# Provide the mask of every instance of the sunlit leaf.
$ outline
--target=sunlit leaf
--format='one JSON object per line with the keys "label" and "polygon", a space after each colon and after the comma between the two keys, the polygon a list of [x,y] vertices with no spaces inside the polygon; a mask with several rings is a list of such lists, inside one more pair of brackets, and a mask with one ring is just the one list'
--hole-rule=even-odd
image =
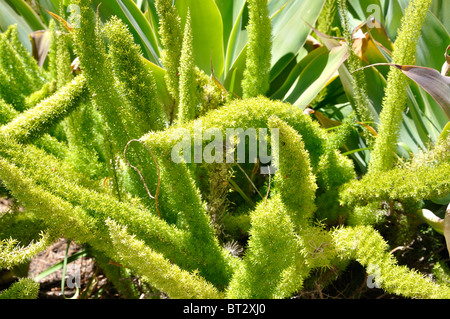
{"label": "sunlit leaf", "polygon": [[195,61],[197,66],[208,74],[211,74],[211,61],[215,72],[215,76],[220,80],[222,79],[225,59],[224,55],[223,38],[223,24],[220,11],[214,0],[193,1],[192,0],[176,1],[176,6],[182,21],[183,29],[188,9],[190,10],[192,31],[193,35],[193,46]]}
{"label": "sunlit leaf", "polygon": [[42,31],[37,31],[33,32],[30,34],[30,38],[32,46],[32,56],[38,61],[38,65],[41,66],[43,65],[47,56],[49,50],[50,44],[50,33],[46,30],[40,30]]}
{"label": "sunlit leaf", "polygon": [[400,70],[408,77],[419,85],[432,96],[441,107],[444,111],[450,120],[450,77],[444,76],[438,71],[434,69],[430,68],[417,66],[407,65],[402,65],[386,63],[382,63],[373,65],[387,65],[398,68]]}

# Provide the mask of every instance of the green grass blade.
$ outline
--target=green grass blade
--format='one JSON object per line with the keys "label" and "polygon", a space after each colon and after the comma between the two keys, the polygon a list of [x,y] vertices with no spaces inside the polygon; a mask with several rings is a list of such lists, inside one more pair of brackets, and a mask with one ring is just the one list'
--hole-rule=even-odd
{"label": "green grass blade", "polygon": [[[38,274],[34,279],[37,281],[39,281],[44,278],[63,268],[64,264],[64,261],[62,261],[57,263],[45,270]],[[83,257],[87,256],[88,253],[84,250],[77,252],[67,258],[66,263],[70,263],[79,259]]]}

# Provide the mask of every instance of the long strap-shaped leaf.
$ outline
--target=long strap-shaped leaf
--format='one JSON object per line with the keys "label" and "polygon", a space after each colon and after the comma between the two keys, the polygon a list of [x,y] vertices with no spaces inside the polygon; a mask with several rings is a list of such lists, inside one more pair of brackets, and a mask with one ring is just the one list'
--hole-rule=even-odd
{"label": "long strap-shaped leaf", "polygon": [[449,119],[450,121],[450,77],[442,74],[437,70],[431,68],[411,65],[403,65],[388,63],[377,63],[363,68],[374,66],[383,65],[395,67],[400,70],[409,78],[415,82],[431,95],[441,107]]}

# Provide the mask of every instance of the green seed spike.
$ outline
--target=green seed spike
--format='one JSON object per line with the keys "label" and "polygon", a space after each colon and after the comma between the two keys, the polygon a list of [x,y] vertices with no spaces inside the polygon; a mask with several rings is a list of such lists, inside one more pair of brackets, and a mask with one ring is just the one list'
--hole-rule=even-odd
{"label": "green seed spike", "polygon": [[81,74],[70,83],[53,95],[40,103],[35,107],[19,115],[12,121],[0,128],[0,136],[13,139],[20,142],[28,142],[33,140],[40,136],[53,125],[69,114],[73,109],[77,107],[80,100],[86,92],[85,78]]}
{"label": "green seed spike", "polygon": [[[397,145],[398,134],[402,120],[402,113],[405,108],[407,97],[407,81],[405,75],[398,68],[391,67],[387,81],[387,85],[383,102],[383,108],[380,114],[380,121],[378,131],[379,134],[375,142],[373,152],[371,153],[372,159],[369,163],[369,172],[376,172],[389,170],[393,167],[395,160],[395,152]],[[416,0],[411,1],[402,19],[402,24],[396,40],[394,44],[393,59],[392,63],[403,65],[413,65],[416,53],[416,48],[427,13],[431,5],[432,0]]]}
{"label": "green seed spike", "polygon": [[172,298],[202,299],[209,298],[217,299],[223,297],[214,286],[196,274],[192,274],[174,265],[162,255],[149,248],[143,241],[137,239],[128,233],[126,228],[120,226],[110,219],[105,222],[109,228],[111,238],[121,262],[125,265],[133,269],[149,283],[156,288],[165,292]]}
{"label": "green seed spike", "polygon": [[179,70],[183,37],[183,34],[181,26],[181,21],[172,0],[156,0],[155,5],[160,21],[160,27],[159,31],[161,42],[164,48],[161,54],[161,60],[167,72],[166,73],[165,79],[167,87],[174,100],[178,102],[179,92]]}
{"label": "green seed spike", "polygon": [[249,10],[248,38],[246,68],[244,72],[244,79],[242,85],[244,98],[255,97],[259,95],[263,95],[269,90],[269,81],[271,62],[271,49],[272,45],[271,32],[271,22],[269,16],[267,4],[267,0],[248,0]]}
{"label": "green seed spike", "polygon": [[275,152],[274,164],[277,169],[275,180],[276,186],[284,203],[288,209],[292,211],[291,219],[297,225],[305,224],[305,219],[310,218],[315,208],[315,193],[317,188],[315,175],[313,175],[308,152],[305,149],[304,143],[301,137],[294,129],[278,118],[270,117],[267,125],[272,129],[277,128],[279,133],[279,139],[278,143],[274,143],[274,147],[273,151]]}
{"label": "green seed spike", "polygon": [[[358,56],[354,52],[353,50],[350,50],[350,54],[347,63],[349,71],[352,75],[351,80],[354,94],[353,99],[354,108],[361,122],[374,122],[374,115],[371,109],[369,108],[370,102],[367,92],[367,84],[364,72],[354,72],[362,67],[362,63]],[[338,8],[341,18],[341,22],[343,29],[343,33],[346,41],[351,48],[353,41],[352,29],[351,31],[349,21],[347,14],[348,11],[347,0],[339,0]],[[373,144],[373,136],[366,130],[364,130],[364,136],[368,144]]]}
{"label": "green seed spike", "polygon": [[10,288],[0,293],[0,299],[38,299],[39,288],[40,286],[38,282],[31,278],[22,278],[18,280],[20,281],[13,283]]}
{"label": "green seed spike", "polygon": [[38,66],[37,62],[26,49],[19,39],[17,24],[9,26],[7,31],[9,35],[9,40],[13,47],[19,55],[20,59],[25,67],[29,73],[31,78],[34,90],[40,89],[44,83],[45,79],[42,69]]}
{"label": "green seed spike", "polygon": [[157,95],[155,80],[152,73],[147,67],[142,58],[141,49],[134,43],[133,38],[127,27],[122,21],[114,16],[105,26],[104,32],[110,41],[109,52],[115,75],[123,88],[122,93],[130,102],[132,108],[131,112],[134,121],[138,121],[142,128],[141,135],[151,130],[162,130],[165,126],[166,119],[162,103]]}
{"label": "green seed spike", "polygon": [[369,275],[367,282],[370,288],[379,287],[386,291],[386,292],[404,296],[408,298],[423,298],[427,299],[450,298],[450,288],[446,285],[440,285],[425,277],[417,271],[408,269],[407,267],[398,265],[393,255],[388,252],[388,245],[380,234],[370,226],[358,226],[356,227],[348,227],[336,229],[333,233],[333,241],[338,251],[342,258],[351,259],[356,259],[360,264],[366,268]]}
{"label": "green seed spike", "polygon": [[180,67],[180,78],[179,85],[180,83],[179,94],[180,92],[178,111],[178,123],[184,123],[195,118],[197,111],[197,105],[199,102],[199,98],[196,85],[196,74],[194,62],[194,55],[192,43],[193,39],[192,35],[190,11],[188,10],[185,26],[183,42],[182,47]]}
{"label": "green seed spike", "polygon": [[242,266],[237,269],[227,289],[227,298],[252,298],[274,298],[277,292],[277,288],[283,278],[283,272],[290,267],[294,266],[295,257],[300,248],[294,231],[295,227],[285,209],[280,196],[275,196],[267,201],[267,203],[261,202],[251,214],[251,221],[252,227],[250,231],[250,238]]}

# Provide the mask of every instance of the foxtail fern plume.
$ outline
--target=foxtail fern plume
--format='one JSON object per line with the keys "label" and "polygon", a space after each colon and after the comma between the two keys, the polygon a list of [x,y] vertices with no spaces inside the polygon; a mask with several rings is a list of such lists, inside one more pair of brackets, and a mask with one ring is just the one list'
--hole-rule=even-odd
{"label": "foxtail fern plume", "polygon": [[268,122],[269,127],[279,129],[279,139],[278,143],[272,141],[275,147],[273,149],[275,152],[274,164],[277,169],[275,181],[281,197],[286,207],[293,212],[291,216],[292,221],[297,225],[305,224],[305,220],[311,217],[313,212],[316,208],[314,203],[317,186],[315,182],[315,177],[312,172],[309,155],[305,149],[303,140],[294,129],[278,118],[271,117]]}
{"label": "foxtail fern plume", "polygon": [[8,269],[12,267],[28,261],[38,253],[44,251],[55,239],[47,234],[42,234],[41,239],[35,243],[31,243],[26,247],[20,247],[18,241],[14,239],[4,240],[0,241],[0,268],[6,268]]}
{"label": "foxtail fern plume", "polygon": [[86,83],[93,96],[93,101],[98,107],[100,112],[103,116],[107,126],[107,135],[116,152],[122,151],[128,141],[132,138],[129,132],[129,128],[126,128],[122,115],[123,109],[127,104],[123,96],[120,96],[116,88],[116,82],[112,72],[112,68],[107,56],[105,42],[102,35],[96,20],[95,14],[91,7],[91,0],[79,0],[74,2],[80,7],[80,28],[74,29],[73,36],[75,52],[78,56],[80,61],[80,65],[83,70],[83,75],[86,79]]}
{"label": "foxtail fern plume", "polygon": [[249,8],[248,38],[246,68],[244,72],[244,79],[242,83],[243,93],[244,98],[254,97],[265,94],[269,88],[269,82],[271,62],[271,46],[272,48],[271,22],[268,11],[267,0],[248,0]]}
{"label": "foxtail fern plume", "polygon": [[161,59],[166,71],[165,81],[170,94],[175,101],[178,101],[179,93],[179,70],[182,46],[183,36],[180,17],[179,17],[172,0],[156,0],[155,3],[156,9],[160,19],[160,27],[159,31],[162,44],[164,48],[161,54]]}
{"label": "foxtail fern plume", "polygon": [[5,33],[7,34],[10,42],[15,50],[19,54],[20,59],[28,72],[29,72],[32,83],[35,90],[40,88],[44,83],[45,79],[43,71],[38,65],[37,62],[31,55],[20,41],[19,38],[17,23],[12,25],[10,25]]}
{"label": "foxtail fern plume", "polygon": [[[407,266],[399,266],[388,247],[402,242],[423,222],[433,221],[445,236],[444,221],[428,214],[424,202],[448,197],[449,190],[450,135],[443,134],[433,148],[394,168],[383,156],[391,154],[383,142],[396,143],[389,119],[400,124],[401,110],[394,86],[407,84],[401,74],[391,70],[380,133],[369,172],[358,178],[352,159],[340,151],[353,142],[356,119],[368,121],[364,114],[366,92],[356,90],[365,80],[355,74],[355,111],[345,117],[340,126],[326,129],[300,108],[285,102],[265,97],[270,82],[271,52],[271,25],[267,0],[248,0],[249,16],[247,52],[241,52],[247,63],[242,84],[244,99],[233,99],[218,79],[195,67],[193,45],[194,9],[201,8],[189,5],[184,31],[173,0],[153,0],[160,19],[159,27],[163,69],[154,69],[133,39],[132,27],[115,16],[102,22],[93,9],[93,0],[73,0],[80,10],[79,25],[69,31],[58,31],[54,22],[50,24],[52,42],[46,66],[38,67],[20,43],[14,25],[0,36],[0,183],[19,205],[0,215],[0,270],[20,266],[62,236],[84,246],[124,298],[137,298],[149,290],[165,293],[171,298],[287,298],[298,296],[320,281],[322,287],[337,278],[336,269],[340,271],[354,260],[387,292],[410,298],[450,298],[450,286],[442,281],[433,282]],[[430,0],[411,0],[396,44],[395,63],[413,64],[415,46]],[[39,284],[30,279],[22,279],[0,294],[0,298],[36,298]],[[382,221],[398,217],[395,235],[380,233],[374,228]],[[347,10],[344,0],[329,0],[322,18],[334,16],[338,4],[342,14]],[[71,71],[72,54],[80,60],[80,72]],[[342,20],[347,40],[352,41],[345,15]],[[445,268],[435,267],[441,278],[446,278]],[[170,104],[177,113],[167,114],[167,96]],[[409,225],[421,213],[425,220]],[[348,67],[353,70],[359,67],[355,59]],[[322,19],[322,29],[332,26]]]}
{"label": "foxtail fern plume", "polygon": [[71,64],[71,57],[69,47],[70,42],[70,38],[69,34],[63,33],[62,32],[57,35],[56,42],[56,73],[57,87],[60,88],[62,87],[73,78]]}
{"label": "foxtail fern plume", "polygon": [[0,34],[0,67],[6,70],[9,70],[15,82],[14,84],[18,86],[23,94],[28,95],[36,90],[40,89],[44,82],[43,74],[37,65],[37,63],[26,50],[18,39],[17,30],[17,26],[10,26],[9,38],[6,33]]}
{"label": "foxtail fern plume", "polygon": [[[370,101],[367,92],[367,83],[363,71],[359,70],[362,66],[361,60],[359,58],[352,49],[350,49],[350,54],[347,60],[347,64],[350,72],[352,74],[351,78],[353,95],[352,99],[354,107],[360,121],[363,122],[370,123],[374,122],[374,113],[370,108]],[[348,11],[347,0],[339,0],[339,9],[343,31],[343,34],[350,48],[352,48],[353,38],[350,28],[347,13]],[[373,143],[373,137],[368,130],[364,130],[364,135],[369,145]]]}
{"label": "foxtail fern plume", "polygon": [[19,112],[15,110],[13,106],[6,102],[4,99],[0,98],[0,125],[6,124],[7,123],[19,114]]}
{"label": "foxtail fern plume", "polygon": [[16,110],[21,111],[26,108],[25,98],[36,91],[41,89],[45,82],[45,78],[43,70],[39,68],[36,61],[24,47],[18,38],[17,29],[17,25],[11,25],[5,33],[0,34],[0,95],[5,101],[13,106]]}
{"label": "foxtail fern plume", "polygon": [[50,42],[47,56],[48,64],[48,73],[47,77],[51,79],[56,79],[57,77],[57,26],[55,20],[51,19],[49,22],[48,30],[49,34],[49,42]]}
{"label": "foxtail fern plume", "polygon": [[199,99],[197,92],[196,81],[196,74],[194,62],[194,55],[192,42],[193,40],[191,25],[191,20],[190,11],[188,10],[185,26],[181,55],[180,67],[179,71],[180,77],[179,82],[180,86],[179,91],[178,122],[180,123],[184,123],[195,118]]}
{"label": "foxtail fern plume", "polygon": [[142,134],[150,130],[155,130],[164,129],[166,121],[162,103],[157,97],[156,86],[155,80],[152,73],[144,63],[140,48],[134,43],[133,38],[127,27],[122,21],[114,17],[105,25],[105,33],[110,41],[109,52],[114,70],[118,80],[124,84],[123,94],[129,99],[133,108],[131,116],[137,121],[141,121],[143,129]]}
{"label": "foxtail fern plume", "polygon": [[330,34],[331,29],[333,25],[333,21],[335,17],[338,10],[337,1],[335,0],[326,0],[323,8],[317,21],[317,30],[325,34]]}
{"label": "foxtail fern plume", "polygon": [[33,279],[29,278],[21,278],[19,281],[11,285],[7,290],[0,293],[0,299],[37,299],[39,291],[40,284]]}
{"label": "foxtail fern plume", "polygon": [[[387,84],[383,101],[383,108],[380,114],[380,121],[378,129],[379,134],[376,140],[373,151],[371,153],[372,159],[369,164],[369,172],[387,171],[393,167],[395,160],[395,154],[399,130],[402,120],[402,113],[405,108],[407,97],[407,81],[405,75],[398,69],[392,67],[388,75]],[[411,65],[415,63],[416,48],[427,13],[431,5],[432,0],[416,0],[411,1],[402,19],[402,24],[396,40],[394,44],[393,59],[392,63],[403,65]]]}
{"label": "foxtail fern plume", "polygon": [[[251,238],[248,245],[248,249],[243,260],[243,265],[236,271],[228,288],[227,297],[232,299],[237,298],[273,298],[279,293],[277,287],[283,278],[283,272],[294,265],[295,261],[295,256],[300,249],[295,232],[295,227],[285,210],[279,196],[277,196],[267,201],[267,203],[261,202],[251,214],[252,227],[250,231]],[[272,262],[277,259],[277,263]]]}
{"label": "foxtail fern plume", "polygon": [[60,90],[53,96],[46,99],[35,107],[21,114],[15,118],[5,126],[0,127],[0,135],[6,138],[10,138],[22,142],[27,142],[32,141],[43,134],[45,129],[49,127],[66,116],[78,106],[80,101],[84,96],[86,92],[86,79],[80,75]]}
{"label": "foxtail fern plume", "polygon": [[[113,21],[104,29],[97,23],[95,14],[90,5],[92,1],[86,0],[79,0],[75,2],[81,9],[80,28],[74,29],[73,36],[75,47],[75,51],[78,55],[88,89],[92,94],[92,100],[102,117],[106,144],[108,168],[112,177],[117,196],[121,198],[123,192],[129,191],[147,201],[149,205],[153,205],[138,173],[122,165],[126,161],[134,166],[139,165],[139,169],[144,176],[156,176],[155,164],[145,148],[134,145],[128,151],[125,159],[124,150],[130,141],[139,138],[150,130],[161,127],[161,119],[158,119],[158,104],[154,114],[138,108],[142,106],[142,100],[137,97],[136,92],[130,95],[125,92],[123,85],[133,85],[149,79],[150,75],[138,79],[139,76],[148,71],[147,67],[142,69],[142,61],[136,46],[132,46],[130,50],[126,45],[131,43],[130,36],[121,25]],[[122,62],[112,62],[107,52],[104,36],[105,31],[111,40],[111,56],[122,58]],[[132,80],[124,79],[124,68],[131,68]],[[156,185],[156,178],[146,184],[150,186]],[[114,32],[121,34],[125,37],[118,39]],[[146,120],[150,117],[155,120]],[[113,69],[118,71],[116,75]],[[118,158],[122,159],[121,163]]]}
{"label": "foxtail fern plume", "polygon": [[409,269],[405,266],[399,266],[396,261],[387,250],[388,246],[382,236],[370,226],[359,226],[336,229],[333,233],[334,242],[339,253],[343,258],[348,258],[355,259],[367,269],[368,274],[372,276],[376,284],[387,292],[404,296],[408,298],[427,298],[431,299],[442,298],[450,298],[450,287],[443,285],[439,285],[428,279],[418,272],[414,270]]}
{"label": "foxtail fern plume", "polygon": [[184,298],[190,299],[195,298],[201,299],[208,298],[216,299],[222,297],[217,289],[197,274],[188,272],[179,268],[177,265],[174,265],[161,254],[154,251],[139,240],[127,233],[127,229],[118,225],[113,220],[107,220],[106,222],[109,228],[112,239],[118,252],[120,262],[132,269],[134,269],[146,280],[151,279],[150,283],[157,288],[167,293],[169,297],[177,299]]}

